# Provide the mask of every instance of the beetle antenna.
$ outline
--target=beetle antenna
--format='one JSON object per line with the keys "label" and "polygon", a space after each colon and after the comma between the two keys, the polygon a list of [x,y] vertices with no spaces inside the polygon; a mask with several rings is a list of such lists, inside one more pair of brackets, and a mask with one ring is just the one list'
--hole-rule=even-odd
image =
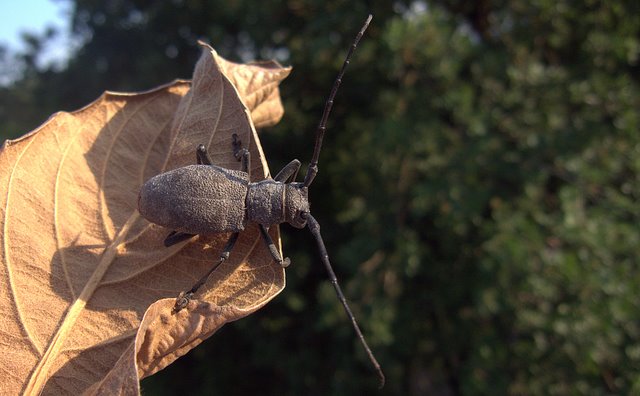
{"label": "beetle antenna", "polygon": [[310,213],[306,213],[307,224],[310,231],[316,240],[318,248],[320,252],[321,259],[328,273],[331,282],[339,299],[343,306],[346,313],[349,318],[356,333],[368,356],[376,371],[379,378],[379,388],[383,387],[385,383],[385,377],[380,365],[368,345],[347,302],[339,285],[335,274],[330,263],[328,254],[321,235],[319,223],[315,219]]}
{"label": "beetle antenna", "polygon": [[322,116],[316,131],[315,145],[313,155],[306,174],[303,185],[307,187],[311,184],[318,171],[318,161],[323,138],[326,128],[327,121],[333,105],[333,102],[341,82],[346,69],[350,62],[350,59],[365,31],[368,27],[372,19],[372,15],[369,15],[361,29],[357,35],[350,48],[340,71],[334,83],[327,101],[326,101]]}

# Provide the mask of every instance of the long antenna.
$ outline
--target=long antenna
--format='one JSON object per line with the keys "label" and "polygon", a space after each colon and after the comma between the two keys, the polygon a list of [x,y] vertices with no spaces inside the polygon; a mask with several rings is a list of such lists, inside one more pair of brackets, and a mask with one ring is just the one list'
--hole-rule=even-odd
{"label": "long antenna", "polygon": [[306,174],[303,185],[307,187],[311,184],[318,171],[318,163],[323,137],[326,130],[327,121],[333,105],[333,102],[341,82],[346,69],[350,62],[350,59],[365,31],[368,27],[372,19],[372,15],[369,15],[361,29],[357,35],[349,50],[341,69],[334,83],[328,99],[325,104],[324,110],[319,124],[316,131],[316,137],[313,155]]}
{"label": "long antenna", "polygon": [[349,318],[356,333],[368,356],[376,371],[379,378],[379,388],[383,387],[385,383],[385,377],[380,365],[373,354],[364,337],[338,283],[336,276],[330,263],[328,254],[320,233],[320,225],[310,213],[305,213],[308,227],[316,240],[319,251],[320,251],[321,259],[328,273],[331,282],[339,299],[343,306],[346,313]]}

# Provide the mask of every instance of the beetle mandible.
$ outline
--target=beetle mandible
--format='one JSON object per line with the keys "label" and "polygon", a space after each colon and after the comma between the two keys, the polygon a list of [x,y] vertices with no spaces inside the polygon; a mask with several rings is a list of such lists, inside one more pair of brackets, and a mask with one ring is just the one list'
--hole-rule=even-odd
{"label": "beetle mandible", "polygon": [[310,213],[308,197],[308,188],[317,174],[319,156],[328,117],[331,111],[334,99],[352,55],[372,19],[369,15],[350,48],[326,102],[317,130],[312,158],[303,182],[295,182],[301,163],[296,158],[288,164],[273,178],[252,182],[250,176],[250,153],[242,144],[237,135],[233,134],[233,154],[242,164],[241,171],[226,169],[213,164],[204,145],[199,145],[196,150],[196,164],[175,169],[153,177],[142,185],[138,199],[138,209],[141,215],[151,222],[172,230],[163,243],[168,247],[199,234],[232,233],[215,265],[188,291],[179,293],[173,311],[177,312],[184,308],[219,265],[227,259],[240,233],[249,222],[257,223],[262,237],[273,258],[284,267],[289,266],[290,260],[281,256],[268,232],[268,227],[286,222],[298,229],[307,227],[315,238],[321,258],[338,297],[380,379],[380,388],[384,385],[385,378],[380,366],[369,347],[343,294],[330,263],[327,251],[320,233],[320,225]]}

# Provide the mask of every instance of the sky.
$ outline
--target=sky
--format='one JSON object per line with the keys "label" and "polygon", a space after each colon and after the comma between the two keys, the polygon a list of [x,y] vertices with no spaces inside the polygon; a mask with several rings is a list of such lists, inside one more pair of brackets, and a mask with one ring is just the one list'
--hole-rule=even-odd
{"label": "sky", "polygon": [[19,0],[15,1],[9,0],[0,0],[0,15],[2,15],[0,26],[0,42],[13,48],[17,48],[20,41],[20,31],[42,32],[47,25],[54,25],[65,29],[68,25],[68,18],[65,17],[65,11],[68,7],[67,2],[63,0]]}
{"label": "sky", "polygon": [[[46,27],[50,25],[57,26],[64,33],[68,33],[69,18],[68,16],[69,2],[64,0],[0,0],[0,44],[7,46],[14,51],[18,51],[24,48],[20,39],[20,32],[25,31],[42,34]],[[47,55],[54,57],[63,56],[60,50],[52,49],[52,54]]]}

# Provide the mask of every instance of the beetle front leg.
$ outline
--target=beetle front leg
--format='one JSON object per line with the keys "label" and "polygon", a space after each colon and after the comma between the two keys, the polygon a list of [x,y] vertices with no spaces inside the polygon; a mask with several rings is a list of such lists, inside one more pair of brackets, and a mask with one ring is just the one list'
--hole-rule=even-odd
{"label": "beetle front leg", "polygon": [[238,232],[232,234],[220,255],[219,261],[199,280],[192,287],[189,291],[182,291],[176,299],[176,301],[172,311],[176,313],[185,308],[194,295],[201,286],[206,283],[208,279],[211,275],[223,262],[229,258],[231,250],[232,250],[238,238],[239,234]]}
{"label": "beetle front leg", "polygon": [[274,178],[274,180],[286,183],[294,182],[301,165],[300,160],[294,159],[281,170]]}
{"label": "beetle front leg", "polygon": [[250,167],[250,153],[247,149],[242,147],[242,143],[237,134],[232,134],[233,140],[232,146],[233,144],[234,155],[236,159],[242,162],[242,171],[247,173],[250,177],[249,171]]}
{"label": "beetle front leg", "polygon": [[164,243],[164,247],[169,247],[181,242],[189,239],[196,235],[197,234],[192,234],[181,232],[173,231],[165,238]]}
{"label": "beetle front leg", "polygon": [[204,165],[212,165],[212,161],[208,154],[206,147],[202,144],[197,145],[196,154],[196,163],[199,165],[203,164]]}
{"label": "beetle front leg", "polygon": [[264,225],[260,224],[259,227],[260,227],[261,235],[269,250],[273,258],[284,268],[288,267],[290,264],[290,259],[287,257],[283,259],[281,255],[278,251],[273,241],[268,233],[267,229]]}

